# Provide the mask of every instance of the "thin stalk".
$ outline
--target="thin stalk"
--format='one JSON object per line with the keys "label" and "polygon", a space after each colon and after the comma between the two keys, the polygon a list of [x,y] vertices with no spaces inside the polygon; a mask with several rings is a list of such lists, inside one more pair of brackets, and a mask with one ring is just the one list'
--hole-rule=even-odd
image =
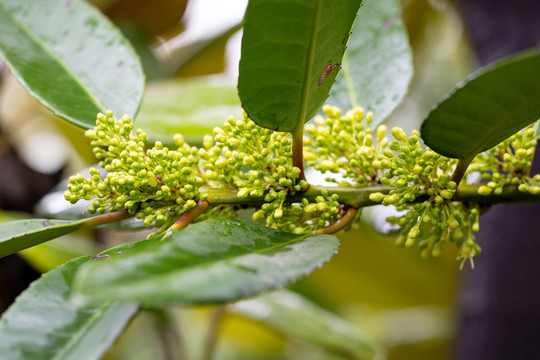
{"label": "thin stalk", "polygon": [[211,316],[208,332],[207,332],[203,346],[202,354],[200,360],[212,360],[215,349],[217,343],[217,339],[219,331],[225,311],[225,306],[217,306]]}
{"label": "thin stalk", "polygon": [[292,135],[292,157],[293,165],[301,170],[298,181],[302,180],[306,181],[305,173],[304,169],[303,150],[303,123],[298,126],[298,127]]}
{"label": "thin stalk", "polygon": [[353,221],[356,216],[358,209],[352,206],[347,206],[346,210],[344,215],[333,223],[323,228],[314,231],[318,234],[332,234],[344,229],[348,225]]}
{"label": "thin stalk", "polygon": [[170,228],[172,230],[181,230],[189,224],[195,219],[206,211],[211,204],[207,201],[201,202],[200,200],[197,205],[184,213]]}
{"label": "thin stalk", "polygon": [[455,182],[458,186],[459,185],[465,174],[467,169],[470,164],[472,160],[473,159],[465,160],[459,159],[458,163],[451,177],[451,180]]}
{"label": "thin stalk", "polygon": [[83,227],[88,228],[111,223],[116,222],[127,219],[134,215],[129,214],[128,209],[124,209],[119,211],[104,214],[82,220]]}

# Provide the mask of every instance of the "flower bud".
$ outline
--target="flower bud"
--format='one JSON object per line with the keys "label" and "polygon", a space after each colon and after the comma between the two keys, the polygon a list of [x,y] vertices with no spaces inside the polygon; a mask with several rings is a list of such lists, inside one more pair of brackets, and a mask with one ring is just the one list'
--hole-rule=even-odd
{"label": "flower bud", "polygon": [[398,127],[395,127],[391,129],[391,133],[397,141],[405,141],[406,139],[406,135],[403,129],[402,129]]}
{"label": "flower bud", "polygon": [[491,194],[493,190],[490,187],[483,185],[478,188],[478,194],[480,195],[487,196]]}

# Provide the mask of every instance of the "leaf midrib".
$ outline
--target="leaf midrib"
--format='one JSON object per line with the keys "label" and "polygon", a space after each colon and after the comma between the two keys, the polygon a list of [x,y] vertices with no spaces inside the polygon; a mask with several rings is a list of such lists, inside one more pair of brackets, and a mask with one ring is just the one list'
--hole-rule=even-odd
{"label": "leaf midrib", "polygon": [[299,118],[297,120],[296,125],[292,132],[294,133],[298,128],[302,128],[304,123],[307,112],[307,105],[309,96],[309,92],[311,81],[311,76],[313,65],[313,61],[315,50],[315,46],[317,35],[317,29],[319,25],[319,16],[322,0],[316,0],[316,7],[314,13],[311,31],[312,35],[308,50],[308,55],[306,61],[305,73],[302,92],[298,115]]}
{"label": "leaf midrib", "polygon": [[[95,97],[83,83],[81,83],[75,73],[72,72],[65,62],[47,47],[45,45],[38,36],[34,34],[34,32],[23,23],[19,21],[16,17],[12,16],[10,11],[6,10],[8,9],[0,3],[0,10],[5,14],[7,18],[12,19],[12,22],[32,41],[41,49],[61,66],[74,82],[83,90],[99,109],[105,112],[106,107],[99,99]],[[11,70],[19,73],[18,69],[10,65]]]}
{"label": "leaf midrib", "polygon": [[107,309],[110,305],[110,300],[98,308],[79,330],[70,339],[55,356],[52,360],[59,360],[63,359],[66,353],[74,347],[84,335],[89,332],[92,327],[99,319]]}
{"label": "leaf midrib", "polygon": [[[180,268],[160,274],[153,274],[147,277],[146,281],[150,281],[152,282],[163,277],[168,277],[172,274],[176,274],[202,267],[208,266],[208,264],[223,262],[235,259],[254,254],[259,254],[267,252],[278,248],[287,246],[294,243],[307,239],[309,235],[300,236],[283,243],[277,244],[267,248],[261,249],[240,254],[233,254],[228,256],[225,254],[226,256],[216,259],[206,259],[202,261],[184,268]],[[123,278],[114,281],[121,280],[122,282],[122,286],[128,285],[136,282],[140,283],[140,279],[135,279],[134,280],[132,276],[133,281],[126,280]],[[116,287],[113,283],[111,286]]]}

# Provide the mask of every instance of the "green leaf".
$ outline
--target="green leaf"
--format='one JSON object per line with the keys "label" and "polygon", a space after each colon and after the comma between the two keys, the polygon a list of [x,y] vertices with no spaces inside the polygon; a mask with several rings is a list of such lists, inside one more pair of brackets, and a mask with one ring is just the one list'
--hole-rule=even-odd
{"label": "green leaf", "polygon": [[43,219],[28,219],[2,223],[0,225],[0,257],[6,256],[19,251],[42,243],[75,231],[83,226],[84,222],[78,221],[55,220]]}
{"label": "green leaf", "polygon": [[74,274],[81,265],[92,261],[87,258],[77,258],[49,272],[35,282],[17,298],[16,302],[5,312],[0,322],[0,353],[3,360],[33,360],[37,359],[74,360],[97,360],[101,358],[128,324],[137,311],[137,307],[133,305],[119,304],[107,304],[103,303],[91,308],[79,308],[70,301],[69,296]]}
{"label": "green leaf", "polygon": [[400,103],[406,94],[413,74],[412,54],[398,4],[396,0],[371,0],[365,2],[361,9],[355,22],[343,61],[342,70],[338,76],[332,89],[327,103],[338,106],[344,111],[353,107],[362,106],[374,113],[372,127],[384,122]]}
{"label": "green leaf", "polygon": [[212,133],[212,128],[223,125],[229,115],[241,116],[241,108],[234,82],[227,78],[219,76],[201,76],[185,80],[179,79],[149,83],[142,103],[140,112],[137,118],[137,126],[142,127],[153,140],[171,141],[174,134],[181,133],[187,142],[192,143],[201,142],[204,135]]}
{"label": "green leaf", "polygon": [[109,20],[91,5],[84,1],[78,0],[21,1],[17,0],[3,0],[0,4],[0,55],[8,65],[13,73],[32,95],[58,116],[80,127],[87,128],[94,127],[96,114],[109,109],[121,115],[125,113],[135,116],[141,99],[144,85],[144,77],[140,63],[131,46]]}
{"label": "green leaf", "polygon": [[378,347],[370,338],[344,319],[322,308],[303,297],[293,292],[283,290],[233,304],[228,308],[231,312],[239,314],[251,319],[262,322],[286,336],[320,346],[338,354],[349,355],[348,358],[372,359],[379,352]]}
{"label": "green leaf", "polygon": [[325,0],[294,0],[290,1],[272,0],[258,0],[249,2],[246,12],[239,73],[238,90],[243,107],[253,121],[261,126],[281,131],[294,132],[315,115],[325,101],[339,69],[352,25],[362,1],[358,0],[341,1]]}
{"label": "green leaf", "polygon": [[325,235],[298,235],[281,232],[253,223],[236,220],[212,220],[191,225],[180,231],[174,231],[161,242],[149,245],[140,251],[135,250],[127,254],[90,264],[82,268],[76,279],[74,293],[86,301],[99,301],[105,299],[135,301],[147,304],[169,302],[175,302],[187,304],[229,302],[281,287],[309,273],[327,261],[336,253],[339,243],[336,237]]}
{"label": "green leaf", "polygon": [[442,100],[430,113],[422,125],[421,134],[426,145],[444,156],[461,159],[465,163],[471,160],[479,153],[487,150],[501,142],[508,137],[540,118],[540,53],[536,51],[529,51],[508,58],[482,69],[475,73]]}

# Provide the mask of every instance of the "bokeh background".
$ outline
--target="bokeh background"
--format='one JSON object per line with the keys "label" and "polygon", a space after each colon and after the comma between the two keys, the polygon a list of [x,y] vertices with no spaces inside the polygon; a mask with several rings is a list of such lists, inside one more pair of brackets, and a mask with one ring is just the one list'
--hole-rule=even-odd
{"label": "bokeh background", "polygon": [[[535,310],[540,299],[538,246],[533,224],[540,213],[537,204],[498,206],[481,219],[480,243],[485,252],[476,260],[476,270],[460,270],[451,245],[436,259],[422,259],[416,249],[401,249],[393,245],[394,237],[376,232],[384,216],[384,209],[364,210],[365,223],[358,229],[339,235],[342,243],[339,253],[331,262],[289,288],[348,321],[386,347],[390,360],[540,358],[540,351],[535,344],[540,337],[540,310]],[[95,4],[121,29],[140,55],[147,78],[146,92],[136,125],[146,130],[152,139],[170,143],[175,132],[183,133],[188,141],[195,143],[232,114],[239,115],[240,109],[235,87],[241,40],[241,23],[247,0],[93,0]],[[400,5],[413,52],[415,72],[408,96],[388,122],[409,130],[416,128],[436,101],[475,69],[504,56],[538,44],[540,40],[540,3],[536,0],[495,1],[481,0],[401,0]],[[59,214],[67,209],[62,200],[64,178],[93,164],[95,160],[81,130],[55,118],[26,93],[0,62],[0,222],[36,214]],[[196,357],[204,346],[203,339],[214,309],[210,307],[171,308],[164,312],[148,308],[131,325],[108,355],[106,359],[173,359],[166,349],[166,341],[179,342]],[[44,272],[75,256],[90,255],[118,243],[142,238],[140,234],[101,229],[69,235],[0,260],[0,311],[5,310],[28,284]],[[259,322],[250,320],[232,309],[224,314],[217,340],[216,359],[348,359],[307,344],[289,339]]]}

